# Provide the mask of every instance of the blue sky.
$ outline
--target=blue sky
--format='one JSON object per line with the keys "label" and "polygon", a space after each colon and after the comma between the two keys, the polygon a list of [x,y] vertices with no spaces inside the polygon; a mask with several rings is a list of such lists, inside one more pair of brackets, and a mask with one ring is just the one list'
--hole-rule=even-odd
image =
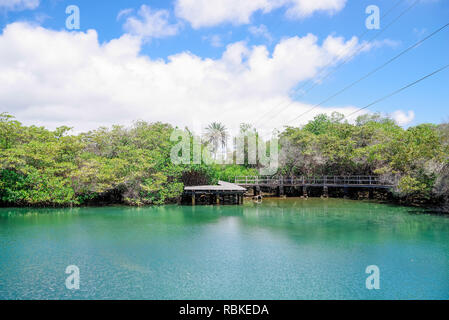
{"label": "blue sky", "polygon": [[[0,106],[25,123],[35,123],[51,127],[68,124],[81,131],[115,123],[128,124],[133,120],[166,121],[181,126],[200,128],[212,121],[222,121],[232,128],[243,122],[256,122],[261,115],[268,114],[257,124],[267,129],[280,128],[292,119],[440,27],[449,22],[449,1],[423,0],[374,40],[370,41],[379,31],[370,30],[346,51],[344,44],[365,32],[366,6],[377,5],[383,14],[398,2],[390,0],[318,0],[228,0],[124,1],[0,0],[0,48],[3,52],[0,72],[11,75],[5,82],[4,91],[0,90]],[[376,74],[327,103],[316,112],[339,111],[349,113],[449,63],[449,27]],[[428,122],[438,123],[449,119],[449,68],[410,89],[374,106],[368,111],[390,114],[405,126]],[[329,62],[337,63],[339,54],[356,48],[368,40],[364,50],[313,89],[298,98],[295,89],[319,79],[320,72],[329,72]],[[67,5],[77,5],[80,10],[80,30],[66,30]],[[403,0],[389,15],[381,20],[381,30],[415,1]],[[300,125],[315,115],[315,111],[289,125]],[[115,74],[100,74],[107,68],[117,69]],[[225,56],[240,57],[231,64]],[[309,36],[313,37],[306,45],[300,41]],[[323,43],[329,36],[333,38],[328,47]],[[93,29],[98,40],[87,36]],[[94,61],[95,65],[86,65],[82,59]],[[64,66],[71,75],[63,76]],[[84,38],[90,39],[85,47],[82,43]],[[309,64],[312,69],[300,74]],[[114,48],[99,52],[108,45]],[[276,48],[282,53],[275,57]],[[120,48],[131,51],[122,53]]]}

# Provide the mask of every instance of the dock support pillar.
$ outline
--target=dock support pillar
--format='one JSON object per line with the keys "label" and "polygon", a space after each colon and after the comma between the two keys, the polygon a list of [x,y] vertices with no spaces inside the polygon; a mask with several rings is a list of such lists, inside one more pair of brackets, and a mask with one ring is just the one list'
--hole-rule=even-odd
{"label": "dock support pillar", "polygon": [[283,197],[285,193],[284,184],[284,178],[281,178],[280,181],[279,192],[279,196],[282,197]]}
{"label": "dock support pillar", "polygon": [[374,199],[374,189],[370,188],[369,191],[369,199]]}
{"label": "dock support pillar", "polygon": [[260,195],[261,191],[260,186],[257,186],[253,188],[254,194],[254,196],[256,196]]}
{"label": "dock support pillar", "polygon": [[344,198],[347,199],[349,198],[349,188],[348,187],[344,187]]}
{"label": "dock support pillar", "polygon": [[303,186],[303,197],[307,199],[308,198],[308,194],[307,187],[305,186]]}
{"label": "dock support pillar", "polygon": [[217,199],[215,199],[216,203],[216,205],[220,205],[220,195],[217,194],[216,196],[215,194],[215,198]]}
{"label": "dock support pillar", "polygon": [[192,206],[195,206],[196,204],[196,195],[194,194],[192,194]]}
{"label": "dock support pillar", "polygon": [[323,188],[323,197],[325,198],[329,198],[329,193],[328,188],[329,187],[325,186]]}

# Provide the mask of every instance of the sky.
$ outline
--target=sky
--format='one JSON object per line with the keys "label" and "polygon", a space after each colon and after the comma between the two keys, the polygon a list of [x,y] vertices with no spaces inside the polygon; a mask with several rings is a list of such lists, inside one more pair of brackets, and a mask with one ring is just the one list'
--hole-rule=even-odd
{"label": "sky", "polygon": [[[300,126],[321,113],[340,112],[347,115],[449,63],[449,26],[374,74],[341,94],[312,109],[318,104],[449,22],[449,0],[360,0],[110,0],[0,0],[0,112],[10,113],[24,124],[44,126],[51,129],[64,125],[70,126],[79,132],[116,124],[129,125],[138,120],[167,122],[175,126],[201,132],[211,121],[223,122],[232,132],[242,123],[250,123],[266,133],[282,129],[285,125]],[[428,79],[357,114],[378,112],[391,117],[404,127],[430,122],[439,123],[449,120],[449,68]],[[372,4],[380,9],[380,29],[368,29],[365,23],[370,14],[365,11]],[[79,8],[79,29],[73,29],[72,11],[66,12],[69,5]]]}

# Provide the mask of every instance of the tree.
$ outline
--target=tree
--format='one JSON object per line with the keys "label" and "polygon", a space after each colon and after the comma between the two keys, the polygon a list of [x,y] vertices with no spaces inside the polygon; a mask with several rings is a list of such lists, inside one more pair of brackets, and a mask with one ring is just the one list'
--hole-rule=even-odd
{"label": "tree", "polygon": [[207,127],[205,131],[205,140],[208,144],[212,146],[212,150],[211,150],[214,154],[216,160],[216,157],[221,146],[222,150],[226,147],[228,138],[228,132],[226,127],[222,124],[218,122],[213,122]]}
{"label": "tree", "polygon": [[20,122],[16,121],[13,116],[6,113],[0,113],[0,149],[7,149],[11,147],[16,143],[17,143],[20,138],[21,132],[21,126]]}

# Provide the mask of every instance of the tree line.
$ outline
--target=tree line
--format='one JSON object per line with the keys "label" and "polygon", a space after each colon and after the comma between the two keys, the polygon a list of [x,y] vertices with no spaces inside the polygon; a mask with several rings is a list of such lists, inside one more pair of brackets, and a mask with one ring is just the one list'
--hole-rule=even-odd
{"label": "tree line", "polygon": [[[115,126],[77,134],[70,134],[71,128],[65,126],[52,130],[35,126],[25,126],[9,114],[1,113],[0,118],[0,203],[5,206],[68,206],[107,203],[122,203],[132,205],[154,205],[176,202],[182,193],[185,185],[212,184],[220,180],[233,181],[235,176],[258,175],[258,165],[220,165],[216,164],[174,165],[170,158],[170,152],[175,143],[169,139],[174,129],[170,124],[136,121],[131,127]],[[314,176],[329,175],[379,175],[384,179],[398,181],[394,191],[395,197],[408,204],[424,204],[449,209],[449,124],[423,124],[405,129],[396,124],[393,120],[379,115],[365,115],[358,117],[355,123],[348,123],[340,113],[330,115],[321,114],[302,127],[287,127],[277,134],[279,141],[279,175],[289,176],[296,175]],[[226,127],[220,123],[213,123],[206,128],[202,141],[202,148],[209,148],[212,157],[216,157],[216,153],[225,149],[229,136]],[[241,124],[242,133],[251,131],[259,138],[256,130],[249,125]]]}

